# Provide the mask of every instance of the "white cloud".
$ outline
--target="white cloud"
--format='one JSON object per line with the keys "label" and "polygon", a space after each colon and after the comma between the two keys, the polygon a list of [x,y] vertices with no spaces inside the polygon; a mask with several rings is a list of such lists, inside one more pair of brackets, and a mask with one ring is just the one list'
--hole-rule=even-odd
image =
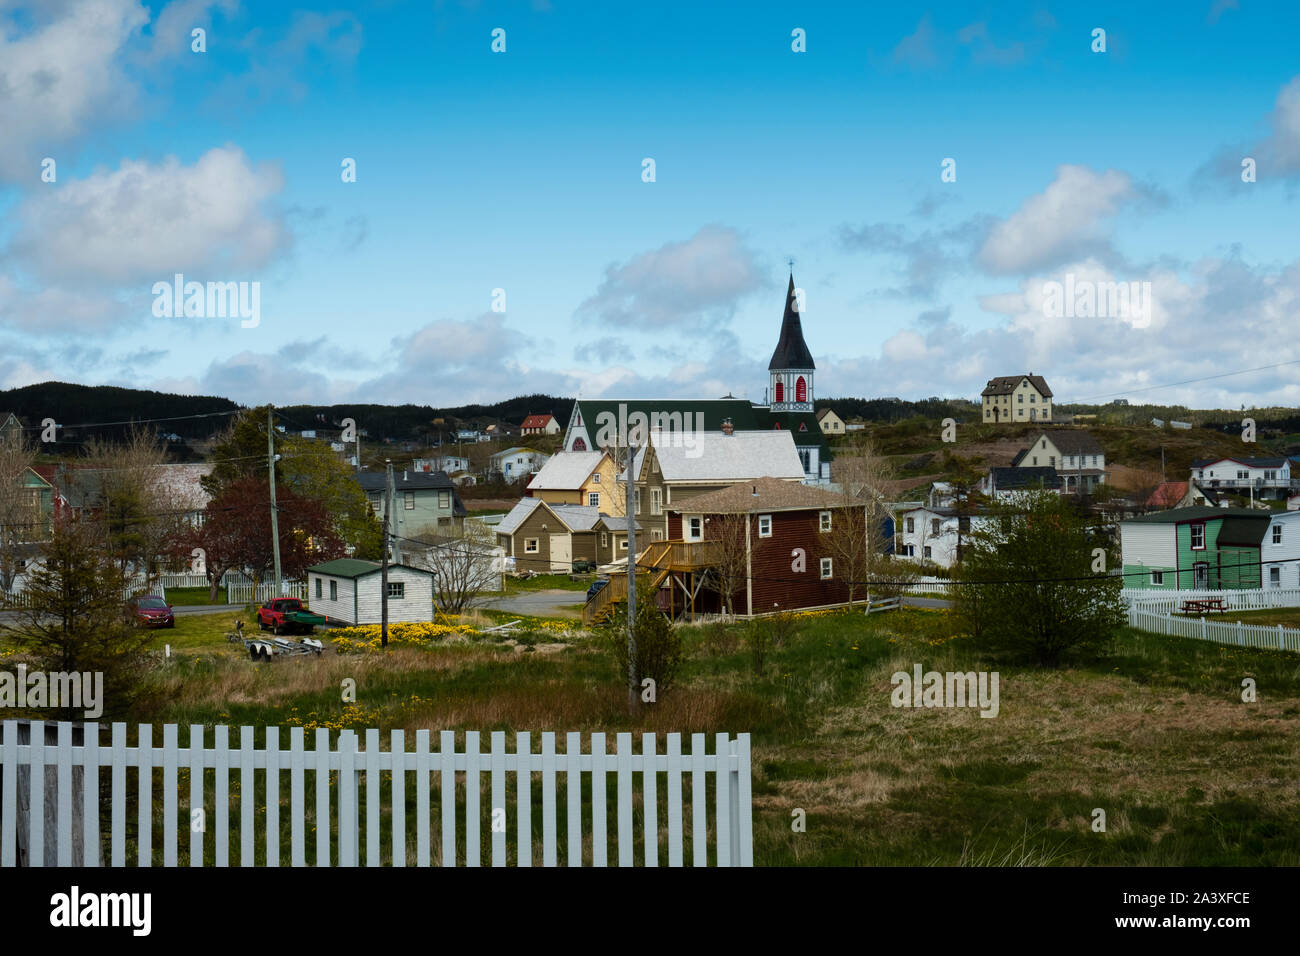
{"label": "white cloud", "polygon": [[19,208],[20,227],[11,250],[28,269],[49,280],[75,282],[97,279],[110,284],[145,283],[168,279],[174,272],[188,272],[195,281],[246,279],[246,271],[264,267],[288,245],[289,237],[278,215],[267,208],[283,187],[282,174],[268,166],[253,167],[240,149],[232,146],[210,150],[190,167],[171,156],[158,164],[125,159],[118,169],[33,193]]}
{"label": "white cloud", "polygon": [[707,333],[732,317],[741,299],[764,286],[754,253],[745,247],[737,230],[714,224],[704,226],[688,240],[666,243],[657,249],[638,254],[624,264],[609,266],[596,293],[579,306],[577,313],[580,318],[600,321],[619,328],[659,329],[675,327]]}
{"label": "white cloud", "polygon": [[992,273],[1006,275],[1052,266],[1076,257],[1109,249],[1106,225],[1125,203],[1136,199],[1140,194],[1127,174],[1112,169],[1100,174],[1082,166],[1064,165],[1057,170],[1057,176],[1044,191],[1028,198],[1014,214],[993,226],[977,255],[977,261]]}

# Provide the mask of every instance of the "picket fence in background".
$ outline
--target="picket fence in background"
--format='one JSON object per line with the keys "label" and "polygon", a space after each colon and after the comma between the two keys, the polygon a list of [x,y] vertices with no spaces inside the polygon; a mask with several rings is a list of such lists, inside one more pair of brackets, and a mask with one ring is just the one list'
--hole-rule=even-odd
{"label": "picket fence in background", "polygon": [[284,588],[280,591],[276,590],[274,581],[263,581],[258,585],[255,597],[252,583],[232,583],[227,586],[227,602],[231,604],[240,604],[261,603],[276,597],[293,597],[306,600],[308,595],[308,583],[301,581],[283,581]]}
{"label": "picket fence in background", "polygon": [[[661,755],[655,733],[642,734],[640,752],[633,752],[632,733],[617,733],[617,751],[607,754],[605,733],[592,733],[585,754],[582,734],[566,733],[564,752],[557,752],[554,732],[540,734],[541,752],[533,753],[530,733],[519,732],[514,751],[507,751],[505,732],[492,732],[490,750],[481,753],[479,732],[464,732],[464,750],[457,751],[454,731],[439,732],[439,751],[430,751],[430,730],[416,730],[411,751],[402,730],[392,730],[384,751],[379,730],[366,729],[363,749],[354,730],[342,730],[332,748],[329,730],[315,730],[314,750],[306,748],[304,728],[290,728],[284,750],[279,728],[265,728],[263,749],[255,748],[254,727],[239,727],[239,744],[231,747],[229,727],[217,726],[209,747],[203,726],[190,726],[188,748],[179,747],[177,725],[164,725],[161,746],[154,745],[151,725],[139,725],[135,746],[127,746],[127,725],[114,723],[108,744],[101,741],[99,724],[30,722],[30,731],[9,719],[0,736],[0,865],[16,866],[22,845],[30,865],[99,866],[104,848],[112,866],[176,866],[187,845],[189,866],[231,865],[231,830],[238,830],[238,865],[305,866],[313,845],[312,865],[457,865],[479,866],[486,840],[492,865],[557,865],[561,847],[567,865],[609,866],[609,830],[616,838],[616,865],[659,865],[661,853],[669,866],[693,865],[752,866],[750,735],[716,734],[714,753],[707,753],[705,734],[690,734],[690,753],[682,753],[682,734],[667,734]],[[107,785],[106,832],[101,839],[101,781]],[[28,794],[26,820],[19,815],[20,778]],[[533,813],[540,814],[540,846],[534,843]],[[556,782],[564,778],[563,812]],[[42,826],[42,806],[52,822]],[[440,809],[432,820],[431,797]],[[48,743],[55,725],[58,742]]]}
{"label": "picket fence in background", "polygon": [[1161,614],[1138,605],[1130,605],[1128,612],[1128,624],[1143,630],[1169,635],[1207,640],[1225,644],[1292,651],[1300,651],[1300,630],[1287,629],[1280,625],[1244,625],[1240,622],[1216,621],[1184,615]]}
{"label": "picket fence in background", "polygon": [[1300,588],[1283,588],[1167,591],[1154,589],[1124,588],[1121,594],[1130,607],[1138,607],[1149,612],[1172,614],[1181,608],[1183,602],[1187,600],[1222,599],[1227,606],[1236,610],[1257,610],[1284,607],[1300,607]]}

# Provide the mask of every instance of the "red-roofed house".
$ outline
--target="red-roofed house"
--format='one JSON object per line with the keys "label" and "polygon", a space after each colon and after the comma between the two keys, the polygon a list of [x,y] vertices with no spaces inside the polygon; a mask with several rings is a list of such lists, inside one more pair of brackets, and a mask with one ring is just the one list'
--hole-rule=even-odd
{"label": "red-roofed house", "polygon": [[521,424],[521,435],[552,435],[557,434],[562,430],[552,414],[529,414]]}
{"label": "red-roofed house", "polygon": [[1160,510],[1218,504],[1217,498],[1206,492],[1194,481],[1165,481],[1159,485],[1146,501],[1146,507]]}

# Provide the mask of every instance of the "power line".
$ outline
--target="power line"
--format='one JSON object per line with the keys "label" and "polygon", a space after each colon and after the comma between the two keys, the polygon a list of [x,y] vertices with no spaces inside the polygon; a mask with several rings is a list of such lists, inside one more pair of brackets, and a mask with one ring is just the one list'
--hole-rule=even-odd
{"label": "power line", "polygon": [[1296,359],[1247,369],[1238,370],[1166,384],[1148,386],[1140,388],[1077,399],[1059,404],[1082,404],[1089,403],[1097,399],[1131,395],[1148,391],[1174,387],[1219,379],[1258,371],[1269,370],[1292,365],[1300,364],[1300,359]]}

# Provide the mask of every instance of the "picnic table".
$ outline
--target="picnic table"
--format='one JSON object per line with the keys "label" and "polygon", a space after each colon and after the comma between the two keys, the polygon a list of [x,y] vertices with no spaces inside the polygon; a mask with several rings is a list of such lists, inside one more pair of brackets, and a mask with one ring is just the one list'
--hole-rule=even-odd
{"label": "picnic table", "polygon": [[1193,614],[1211,612],[1225,612],[1229,610],[1223,598],[1215,598],[1211,599],[1184,599],[1179,612]]}

